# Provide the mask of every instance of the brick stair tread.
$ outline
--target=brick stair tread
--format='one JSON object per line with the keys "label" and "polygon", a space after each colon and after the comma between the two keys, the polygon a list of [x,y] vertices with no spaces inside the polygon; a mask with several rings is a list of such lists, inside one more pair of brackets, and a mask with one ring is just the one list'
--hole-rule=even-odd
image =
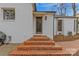
{"label": "brick stair tread", "polygon": [[29,39],[29,41],[49,41],[51,39]]}
{"label": "brick stair tread", "polygon": [[33,37],[46,37],[48,36],[41,34],[42,35],[39,34],[35,34],[37,35],[33,35]]}
{"label": "brick stair tread", "polygon": [[32,38],[28,40],[39,41],[49,41],[51,39],[43,38]]}
{"label": "brick stair tread", "polygon": [[31,40],[34,41],[47,41],[52,40],[50,38],[43,34],[39,34],[35,35],[32,35],[34,36],[29,39],[31,42]]}
{"label": "brick stair tread", "polygon": [[46,41],[31,41],[27,40],[29,41],[23,41],[26,42],[54,42],[54,43],[56,42],[52,40]]}
{"label": "brick stair tread", "polygon": [[26,45],[22,44],[16,47],[61,47],[63,46],[55,45]]}
{"label": "brick stair tread", "polygon": [[39,50],[41,51],[37,50],[33,50],[23,51],[19,51],[15,50],[13,51],[8,55],[21,56],[70,56],[72,54],[70,53],[69,52],[65,50],[66,51],[57,51],[45,50]]}
{"label": "brick stair tread", "polygon": [[42,44],[47,45],[45,44],[51,45],[55,45],[55,42],[53,41],[48,40],[50,41],[25,41],[24,44],[28,44],[33,45],[33,44],[42,45]]}
{"label": "brick stair tread", "polygon": [[31,40],[42,41],[46,41],[51,40],[47,37],[33,37],[28,40]]}
{"label": "brick stair tread", "polygon": [[48,38],[50,37],[46,37],[40,36],[42,37],[38,36],[33,37],[35,36],[31,37],[32,38]]}
{"label": "brick stair tread", "polygon": [[63,48],[62,47],[57,45],[58,46],[54,45],[55,46],[51,45],[21,45],[16,48],[19,50],[33,50],[31,49],[36,50],[63,50]]}

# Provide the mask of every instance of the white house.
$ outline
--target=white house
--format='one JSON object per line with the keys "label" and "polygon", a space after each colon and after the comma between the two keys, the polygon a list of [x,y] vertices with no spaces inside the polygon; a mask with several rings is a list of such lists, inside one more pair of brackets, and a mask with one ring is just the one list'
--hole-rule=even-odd
{"label": "white house", "polygon": [[[33,4],[19,3],[20,4],[16,3],[11,4],[13,3],[3,3],[1,4],[0,5],[0,31],[1,31],[7,34],[7,36],[10,36],[11,38],[11,43],[20,43],[28,39],[34,35],[35,34],[42,34],[46,35],[51,38],[53,38],[53,13],[49,12],[33,12],[33,7],[34,9]],[[40,21],[39,21],[35,19],[40,19]],[[38,23],[41,22],[40,24]]]}
{"label": "white house", "polygon": [[58,34],[66,35],[67,36],[70,31],[72,34],[73,35],[75,35],[77,31],[76,27],[77,25],[76,24],[77,22],[75,21],[79,18],[78,17],[70,16],[55,16],[54,21],[54,35],[60,35]]}
{"label": "white house", "polygon": [[34,9],[34,5],[30,3],[29,4],[27,3],[18,3],[20,4],[16,3],[1,3],[0,6],[0,31],[1,31],[7,34],[7,36],[11,36],[11,43],[20,43],[28,39],[34,35],[36,34],[40,34],[44,35],[43,34],[48,36],[49,38],[53,39],[53,36],[63,34],[61,35],[66,35],[67,37],[68,33],[68,32],[72,32],[72,35],[76,35],[74,34],[79,33],[79,24],[77,27],[78,17],[68,16],[55,16],[55,12],[35,12]]}
{"label": "white house", "polygon": [[[79,32],[79,26],[78,21],[79,23],[79,17],[77,16],[55,16],[54,19],[54,28],[53,26],[54,30],[54,35],[52,35],[56,37],[57,35],[57,38],[55,39],[54,37],[55,40],[58,39],[65,40],[63,39],[67,40],[71,40],[78,39],[79,37],[78,38],[79,34],[78,36]],[[58,36],[59,36],[59,37],[58,38]]]}
{"label": "white house", "polygon": [[7,34],[7,36],[11,36],[11,40],[12,38],[11,43],[20,43],[29,38],[33,35],[33,17],[32,13],[33,7],[32,9],[32,4],[28,3],[30,4],[26,3],[0,3],[0,31],[1,31]]}

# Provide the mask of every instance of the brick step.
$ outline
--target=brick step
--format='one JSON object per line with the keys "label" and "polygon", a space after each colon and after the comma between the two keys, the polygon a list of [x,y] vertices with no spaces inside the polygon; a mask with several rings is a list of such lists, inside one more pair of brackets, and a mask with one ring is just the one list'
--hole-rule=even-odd
{"label": "brick step", "polygon": [[70,54],[69,52],[65,50],[61,51],[57,51],[47,50],[39,50],[41,51],[37,50],[31,50],[27,51],[29,50],[25,51],[19,51],[15,50],[13,51],[8,55],[13,56],[71,56],[71,52]]}
{"label": "brick step", "polygon": [[48,45],[21,45],[17,47],[17,50],[62,50],[64,49],[60,46],[58,46],[54,45],[56,46]]}
{"label": "brick step", "polygon": [[48,37],[46,35],[38,34],[34,35],[32,36],[34,37]]}
{"label": "brick step", "polygon": [[38,34],[36,35],[32,35],[34,36],[30,38],[29,41],[46,41],[53,40],[51,39],[45,35],[42,35]]}
{"label": "brick step", "polygon": [[46,37],[32,37],[32,38],[28,40],[30,41],[49,41],[50,39]]}
{"label": "brick step", "polygon": [[53,41],[26,41],[25,40],[24,45],[55,45],[55,42]]}
{"label": "brick step", "polygon": [[58,56],[59,55],[60,56],[71,55],[69,52],[65,51],[62,50],[64,49],[60,46],[54,44],[56,43],[51,39],[49,38],[45,35],[34,35],[34,36],[20,45],[16,47],[17,48],[8,55],[22,56]]}

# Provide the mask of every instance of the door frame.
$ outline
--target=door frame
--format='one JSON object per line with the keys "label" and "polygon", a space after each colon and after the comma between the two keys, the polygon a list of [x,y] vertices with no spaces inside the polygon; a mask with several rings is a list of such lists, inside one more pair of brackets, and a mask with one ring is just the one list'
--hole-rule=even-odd
{"label": "door frame", "polygon": [[[43,17],[41,16],[36,16],[35,19],[35,25],[34,24],[35,28],[35,34],[43,34]],[[41,32],[37,32],[37,24],[39,23],[36,23],[37,21],[37,17],[40,18],[41,18]]]}

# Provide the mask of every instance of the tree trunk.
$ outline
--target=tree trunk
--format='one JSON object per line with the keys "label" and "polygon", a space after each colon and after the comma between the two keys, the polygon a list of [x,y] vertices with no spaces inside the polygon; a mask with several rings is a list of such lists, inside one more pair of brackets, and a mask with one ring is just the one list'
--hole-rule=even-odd
{"label": "tree trunk", "polygon": [[75,3],[72,3],[73,15],[74,16],[76,16],[76,7]]}

